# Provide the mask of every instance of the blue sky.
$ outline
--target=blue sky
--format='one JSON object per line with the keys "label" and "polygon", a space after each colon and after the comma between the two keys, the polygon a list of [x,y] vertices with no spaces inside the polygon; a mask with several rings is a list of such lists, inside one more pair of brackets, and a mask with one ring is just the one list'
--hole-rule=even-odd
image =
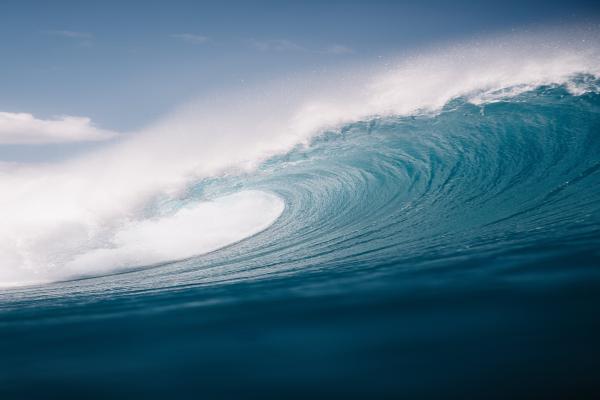
{"label": "blue sky", "polygon": [[[143,126],[176,106],[215,88],[236,86],[308,69],[351,63],[414,49],[428,44],[549,24],[567,24],[596,21],[600,8],[594,1],[424,1],[234,2],[162,1],[119,2],[63,1],[41,2],[3,0],[0,5],[0,113],[29,113],[40,119],[63,115],[87,117],[107,132],[132,130]],[[10,154],[41,151],[11,145],[11,153],[0,145],[0,159],[10,158]],[[49,154],[58,150],[47,146],[42,150]]]}

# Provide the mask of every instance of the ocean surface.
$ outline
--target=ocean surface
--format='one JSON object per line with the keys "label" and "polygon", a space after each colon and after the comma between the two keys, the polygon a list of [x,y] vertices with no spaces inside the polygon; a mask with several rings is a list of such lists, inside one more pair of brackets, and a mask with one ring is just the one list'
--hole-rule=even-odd
{"label": "ocean surface", "polygon": [[[3,242],[4,265],[19,265],[3,275],[6,286],[0,290],[0,398],[312,398],[597,398],[600,388],[600,79],[595,73],[576,65],[559,79],[551,77],[481,84],[469,78],[469,90],[431,94],[443,103],[429,107],[399,107],[343,119],[286,148],[261,157],[249,167],[194,176],[185,182],[183,190],[151,196],[124,228],[116,222],[73,227],[71,214],[59,228],[13,219],[10,232],[19,232],[19,248]],[[50,227],[51,239],[32,236]],[[84,236],[86,241],[69,247],[70,239]],[[95,213],[107,215],[105,203]]]}

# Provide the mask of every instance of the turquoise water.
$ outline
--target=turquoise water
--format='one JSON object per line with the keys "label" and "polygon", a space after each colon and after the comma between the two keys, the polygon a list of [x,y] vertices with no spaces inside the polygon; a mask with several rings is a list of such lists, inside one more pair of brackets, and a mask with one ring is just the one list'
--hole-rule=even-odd
{"label": "turquoise water", "polygon": [[542,86],[499,101],[478,105],[456,97],[438,113],[380,117],[352,123],[316,136],[311,143],[267,160],[254,172],[200,180],[173,207],[250,189],[273,193],[285,201],[285,211],[271,227],[247,239],[205,255],[108,275],[35,286],[6,289],[0,292],[0,393],[3,398],[68,398],[125,396],[214,398],[338,396],[342,397],[521,398],[589,398],[600,389],[600,322],[597,309],[600,302],[600,99],[597,79],[583,74],[572,80],[589,88],[576,96],[561,85]]}

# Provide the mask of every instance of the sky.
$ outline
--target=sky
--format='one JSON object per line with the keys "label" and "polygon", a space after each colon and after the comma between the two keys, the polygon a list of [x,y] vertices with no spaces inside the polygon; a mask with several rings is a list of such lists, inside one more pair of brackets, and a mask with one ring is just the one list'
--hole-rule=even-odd
{"label": "sky", "polygon": [[595,1],[426,1],[327,1],[279,2],[253,1],[238,2],[162,1],[22,1],[2,0],[0,4],[0,161],[51,160],[144,127],[176,107],[198,97],[226,88],[240,87],[303,71],[375,60],[379,57],[413,51],[423,46],[535,27],[598,22],[600,7]]}

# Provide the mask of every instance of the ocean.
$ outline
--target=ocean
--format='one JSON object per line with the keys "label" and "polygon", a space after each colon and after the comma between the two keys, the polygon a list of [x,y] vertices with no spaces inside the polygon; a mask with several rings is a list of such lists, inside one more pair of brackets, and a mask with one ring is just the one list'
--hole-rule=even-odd
{"label": "ocean", "polygon": [[[221,109],[206,129],[224,124],[229,130],[201,139],[220,143],[216,147],[188,141],[188,124],[163,123],[156,131],[183,132],[164,145],[155,131],[103,153],[78,159],[49,172],[2,169],[4,227],[0,228],[2,262],[0,300],[0,394],[2,398],[112,398],[116,397],[241,398],[595,398],[600,388],[600,137],[600,82],[595,55],[581,50],[536,53],[521,44],[503,52],[489,46],[474,52],[456,48],[386,69],[354,96],[354,87],[327,101],[302,99],[280,114],[270,96],[235,124],[223,118],[243,106]],[[112,168],[106,160],[128,160]],[[272,139],[295,131],[281,143]]]}

